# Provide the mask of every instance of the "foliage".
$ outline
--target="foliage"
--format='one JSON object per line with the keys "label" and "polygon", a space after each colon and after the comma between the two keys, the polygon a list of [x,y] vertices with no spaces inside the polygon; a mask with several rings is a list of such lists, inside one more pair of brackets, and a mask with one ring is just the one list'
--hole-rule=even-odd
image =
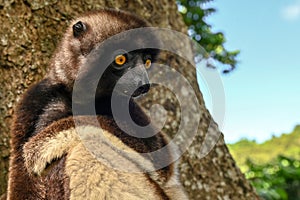
{"label": "foliage", "polygon": [[296,126],[294,130],[289,134],[283,134],[279,137],[274,136],[269,140],[261,144],[245,139],[243,139],[234,144],[228,144],[230,151],[238,165],[245,174],[247,179],[249,179],[261,197],[266,200],[296,200],[300,199],[300,126]]}
{"label": "foliage", "polygon": [[[188,31],[189,35],[203,47],[209,54],[204,56],[210,57],[217,61],[221,63],[229,66],[230,67],[222,72],[227,73],[236,68],[237,62],[236,58],[239,53],[239,50],[234,51],[230,51],[226,50],[224,46],[225,40],[224,34],[220,32],[215,33],[211,31],[211,26],[205,22],[205,18],[216,11],[214,8],[204,8],[203,5],[212,0],[177,0],[179,11],[182,14],[184,21],[188,27]],[[211,63],[209,66],[212,67],[216,67]]]}
{"label": "foliage", "polygon": [[248,159],[247,164],[250,170],[246,173],[246,177],[250,180],[252,184],[256,189],[258,193],[263,199],[268,200],[300,200],[300,160],[298,160],[282,156],[278,156],[277,160],[271,164],[256,165]]}
{"label": "foliage", "polygon": [[300,159],[300,126],[296,126],[294,130],[289,134],[283,134],[279,137],[274,136],[269,140],[263,143],[259,144],[254,141],[250,141],[246,139],[243,139],[238,142],[234,144],[228,144],[229,149],[234,158],[239,166],[244,173],[249,169],[246,163],[247,159],[251,159],[252,162],[256,164],[265,164],[276,160],[278,155],[282,155],[297,159]]}

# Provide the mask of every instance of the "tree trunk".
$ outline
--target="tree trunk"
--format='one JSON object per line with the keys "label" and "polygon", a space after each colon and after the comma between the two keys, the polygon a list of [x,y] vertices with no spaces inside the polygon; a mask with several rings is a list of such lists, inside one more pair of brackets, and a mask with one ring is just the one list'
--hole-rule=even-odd
{"label": "tree trunk", "polygon": [[[0,22],[1,26],[0,33],[0,72],[1,76],[0,83],[0,153],[0,195],[5,192],[7,184],[9,149],[9,132],[14,106],[24,91],[33,83],[41,79],[46,71],[46,67],[50,57],[64,30],[71,19],[88,10],[110,7],[130,11],[148,20],[154,26],[173,29],[184,33],[188,31],[177,9],[175,2],[167,0],[155,1],[146,0],[142,1],[134,1],[120,0],[116,1],[102,0],[80,0],[76,1],[66,0],[47,0],[43,1],[35,0],[0,0]],[[198,133],[188,151],[183,155],[180,166],[181,180],[188,194],[191,199],[258,199],[254,190],[236,165],[225,144],[222,136],[209,154],[200,160],[197,156],[200,152],[202,143],[209,126],[214,127],[209,131],[219,132],[217,125],[212,122],[211,116],[205,107],[201,92],[198,87],[195,68],[187,67],[188,64],[178,59],[170,59],[173,67],[185,76],[193,87],[198,99],[201,112],[201,118]],[[165,92],[153,91],[151,99],[143,100],[141,104],[147,107],[149,102],[162,104],[168,108],[168,114],[171,118],[167,123],[178,121],[176,115],[177,107],[176,101],[164,98]],[[179,127],[166,125],[165,131],[171,135]]]}

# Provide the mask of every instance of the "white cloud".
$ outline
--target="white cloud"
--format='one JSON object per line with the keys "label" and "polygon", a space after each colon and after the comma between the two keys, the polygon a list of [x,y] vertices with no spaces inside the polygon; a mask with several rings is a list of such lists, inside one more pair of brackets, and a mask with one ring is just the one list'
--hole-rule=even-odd
{"label": "white cloud", "polygon": [[300,1],[295,2],[294,4],[290,5],[287,6],[282,9],[281,13],[284,19],[291,21],[294,21],[300,19]]}

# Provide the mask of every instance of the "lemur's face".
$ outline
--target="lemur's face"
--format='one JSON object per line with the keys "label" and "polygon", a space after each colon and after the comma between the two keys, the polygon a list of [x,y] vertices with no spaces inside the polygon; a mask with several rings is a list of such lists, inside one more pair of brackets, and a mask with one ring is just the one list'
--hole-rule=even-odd
{"label": "lemur's face", "polygon": [[113,90],[119,94],[128,95],[135,97],[139,96],[148,92],[150,88],[150,84],[149,80],[148,73],[152,66],[152,63],[156,57],[158,52],[153,49],[144,49],[130,52],[127,52],[123,50],[116,51],[114,55],[113,54],[114,59],[105,72],[100,80],[98,87],[99,87],[99,95],[108,94],[112,94]]}
{"label": "lemur's face", "polygon": [[[110,95],[114,92],[125,95],[136,97],[147,92],[150,86],[149,82],[148,73],[159,51],[155,49],[151,49],[146,47],[156,47],[159,42],[154,33],[148,30],[136,33],[133,35],[128,32],[130,30],[149,27],[149,24],[143,20],[131,14],[117,11],[101,11],[101,14],[92,12],[73,21],[68,28],[65,34],[61,44],[58,48],[54,57],[54,65],[49,76],[56,81],[60,81],[72,90],[74,83],[79,81],[76,91],[79,91],[90,99],[94,96],[99,97]],[[97,66],[92,65],[93,60],[97,60]],[[94,85],[97,85],[96,95],[94,93]]]}
{"label": "lemur's face", "polygon": [[[134,46],[138,44],[144,44],[141,46],[144,46],[146,42],[151,43],[156,42],[154,37],[149,33],[148,37],[142,36],[134,38],[125,34],[120,36],[120,40],[116,39],[112,42],[109,42],[107,46],[101,41],[104,39],[99,36],[103,31],[103,29],[96,28],[96,26],[92,26],[84,21],[78,21],[73,26],[73,35],[80,43],[80,52],[83,57],[87,57],[94,49],[102,48],[102,55],[96,55],[104,58],[98,60],[102,61],[108,58],[113,62],[108,66],[100,66],[106,69],[99,81],[96,96],[100,97],[104,95],[111,95],[113,91],[123,95],[135,97],[139,96],[149,91],[150,85],[147,71],[150,70],[151,66],[159,51],[155,49],[140,49],[128,52],[125,50],[119,49],[115,50],[119,45],[125,47]],[[126,24],[120,23],[119,30],[124,29],[125,32],[128,29],[135,28],[146,25],[141,23],[132,27],[122,27]]]}

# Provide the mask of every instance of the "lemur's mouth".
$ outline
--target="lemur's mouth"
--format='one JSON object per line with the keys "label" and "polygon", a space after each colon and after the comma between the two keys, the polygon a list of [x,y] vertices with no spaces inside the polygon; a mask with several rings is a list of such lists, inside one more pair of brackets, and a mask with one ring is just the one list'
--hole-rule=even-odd
{"label": "lemur's mouth", "polygon": [[150,88],[150,84],[145,84],[141,86],[136,89],[132,95],[132,97],[136,97],[146,93],[148,92]]}

